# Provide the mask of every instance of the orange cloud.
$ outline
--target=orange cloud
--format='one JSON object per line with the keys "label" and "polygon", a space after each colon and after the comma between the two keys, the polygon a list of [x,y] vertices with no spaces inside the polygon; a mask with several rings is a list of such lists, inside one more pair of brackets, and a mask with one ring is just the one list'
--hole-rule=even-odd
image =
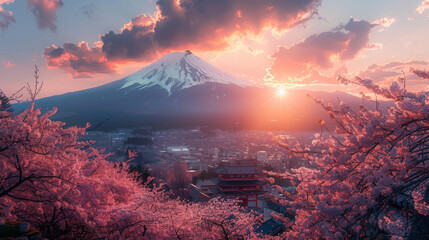
{"label": "orange cloud", "polygon": [[155,23],[155,19],[152,17],[148,16],[144,14],[140,14],[132,19],[131,21],[126,24],[121,28],[121,32],[122,32],[126,29],[130,31],[132,31],[132,28],[135,26],[151,26],[150,30],[151,29],[152,31]]}
{"label": "orange cloud", "polygon": [[60,68],[69,72],[73,75],[74,78],[84,78],[93,77],[94,72],[97,73],[107,74],[114,73],[116,68],[114,64],[108,62],[101,50],[101,47],[97,47],[89,48],[86,42],[82,42],[77,45],[70,43],[65,43],[62,48],[53,45],[49,47],[45,48],[43,55],[48,64],[48,67],[55,68]]}
{"label": "orange cloud", "polygon": [[[289,29],[297,24],[307,20],[315,14],[321,0],[280,0],[249,0],[245,1],[239,0],[222,0],[210,1],[188,0],[157,0],[157,12],[152,17],[141,14],[132,19],[129,23],[125,24],[119,33],[111,31],[101,36],[102,47],[95,46],[93,51],[87,51],[88,54],[94,53],[102,54],[110,65],[114,66],[131,61],[149,61],[161,55],[171,51],[189,49],[200,51],[211,51],[224,49],[231,44],[230,39],[239,35],[243,36],[259,34],[264,28],[271,28],[277,31]],[[56,47],[59,49],[52,49],[48,46],[43,54],[51,67],[58,67],[76,74],[82,70],[71,65],[49,62],[56,58],[52,55],[58,54],[62,48],[61,60],[71,63],[73,59],[66,61],[66,57],[71,57],[68,50],[63,47]],[[93,73],[105,73],[104,68],[97,68],[93,68]]]}

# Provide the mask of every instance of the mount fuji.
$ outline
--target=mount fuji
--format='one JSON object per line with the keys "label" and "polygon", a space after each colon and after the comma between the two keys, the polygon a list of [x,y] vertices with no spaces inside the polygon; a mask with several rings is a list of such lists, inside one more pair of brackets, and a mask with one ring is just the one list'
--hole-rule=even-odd
{"label": "mount fuji", "polygon": [[[168,54],[137,72],[119,80],[97,87],[36,100],[36,106],[41,107],[43,111],[58,107],[58,112],[51,118],[63,121],[70,125],[84,126],[88,122],[95,125],[103,122],[99,129],[104,130],[125,127],[152,126],[156,128],[187,127],[216,124],[228,124],[242,121],[244,112],[249,112],[259,98],[257,95],[269,89],[238,78],[217,68],[188,51],[182,52],[173,52]],[[13,106],[17,112],[25,109],[30,103],[20,103]]]}
{"label": "mount fuji", "polygon": [[[317,127],[316,123],[323,115],[323,110],[306,97],[307,91],[291,91],[282,99],[276,98],[276,89],[259,85],[240,79],[217,68],[188,51],[170,53],[142,69],[124,78],[98,87],[40,99],[36,101],[36,106],[41,107],[43,111],[58,107],[58,112],[52,118],[56,120],[64,121],[69,125],[85,126],[88,121],[94,126],[100,125],[99,130],[107,130],[130,127],[151,126],[156,129],[204,126],[212,126],[226,128],[249,128],[306,130],[310,127]],[[321,92],[312,92],[313,96],[333,102],[337,101],[338,94],[329,94]],[[343,100],[356,102],[361,100],[350,95],[343,93]],[[12,106],[18,111],[25,109],[30,103],[22,103]]]}
{"label": "mount fuji", "polygon": [[210,83],[230,84],[242,87],[254,86],[250,82],[239,79],[227,73],[220,70],[196,56],[188,50],[184,52],[174,52],[166,55],[157,61],[137,72],[125,78],[126,83],[120,88],[122,89],[141,90],[155,86],[159,86],[167,91],[170,96],[173,91],[177,91],[195,86]]}

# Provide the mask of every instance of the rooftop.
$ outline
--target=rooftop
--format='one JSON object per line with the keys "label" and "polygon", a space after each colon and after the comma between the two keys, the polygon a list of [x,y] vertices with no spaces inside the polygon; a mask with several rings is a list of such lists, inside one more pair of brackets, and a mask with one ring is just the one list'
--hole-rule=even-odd
{"label": "rooftop", "polygon": [[218,173],[223,174],[258,174],[263,172],[254,168],[256,167],[249,165],[238,165],[236,166],[225,166],[224,168],[217,170]]}
{"label": "rooftop", "polygon": [[276,220],[272,218],[270,219],[262,224],[262,225],[255,230],[256,233],[260,233],[269,235],[274,236],[278,235],[279,234],[284,231],[284,225]]}
{"label": "rooftop", "polygon": [[266,182],[257,180],[251,180],[249,181],[223,181],[218,183],[218,185],[223,186],[259,186],[266,185]]}
{"label": "rooftop", "polygon": [[253,195],[257,194],[260,195],[265,194],[265,191],[260,190],[244,191],[235,190],[233,191],[221,191],[222,193],[222,195]]}

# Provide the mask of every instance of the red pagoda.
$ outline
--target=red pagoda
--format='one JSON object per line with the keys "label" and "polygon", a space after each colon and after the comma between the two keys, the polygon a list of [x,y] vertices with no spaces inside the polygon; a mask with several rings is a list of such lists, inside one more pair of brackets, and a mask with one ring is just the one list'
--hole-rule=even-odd
{"label": "red pagoda", "polygon": [[225,166],[224,168],[217,170],[218,174],[219,181],[217,185],[218,189],[225,198],[230,199],[236,199],[240,200],[243,206],[247,207],[251,207],[258,208],[258,196],[264,194],[263,186],[266,185],[262,171],[254,168],[254,166],[246,165],[238,165],[236,166]]}

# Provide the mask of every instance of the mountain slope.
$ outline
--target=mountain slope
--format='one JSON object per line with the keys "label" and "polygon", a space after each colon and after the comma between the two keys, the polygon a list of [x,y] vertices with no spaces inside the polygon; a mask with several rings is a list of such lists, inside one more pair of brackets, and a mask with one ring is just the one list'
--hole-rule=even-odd
{"label": "mountain slope", "polygon": [[184,52],[174,52],[166,55],[160,59],[141,70],[125,78],[125,83],[120,89],[137,89],[141,90],[147,88],[155,86],[159,86],[164,89],[170,94],[174,91],[176,91],[210,82],[213,82],[225,84],[233,84],[242,87],[252,86],[252,83],[237,78],[232,75],[220,70],[196,56],[188,50]]}
{"label": "mountain slope", "polygon": [[[306,96],[308,92],[315,97],[325,99],[336,104],[338,96],[357,107],[361,103],[361,99],[344,93],[336,94],[320,92],[298,91],[290,91],[283,97],[276,96],[276,89],[256,85],[237,78],[218,69],[189,52],[181,52],[169,54],[139,71],[125,78],[97,87],[81,91],[73,92],[37,100],[36,105],[44,110],[48,110],[58,106],[58,112],[52,119],[64,121],[68,124],[84,126],[88,122],[94,125],[104,122],[99,129],[108,130],[115,128],[150,126],[161,128],[193,127],[204,125],[209,125],[221,127],[228,127],[271,129],[306,130],[318,128],[317,121],[323,118],[327,118],[322,109]],[[29,103],[14,104],[15,110],[19,111],[28,107]]]}

